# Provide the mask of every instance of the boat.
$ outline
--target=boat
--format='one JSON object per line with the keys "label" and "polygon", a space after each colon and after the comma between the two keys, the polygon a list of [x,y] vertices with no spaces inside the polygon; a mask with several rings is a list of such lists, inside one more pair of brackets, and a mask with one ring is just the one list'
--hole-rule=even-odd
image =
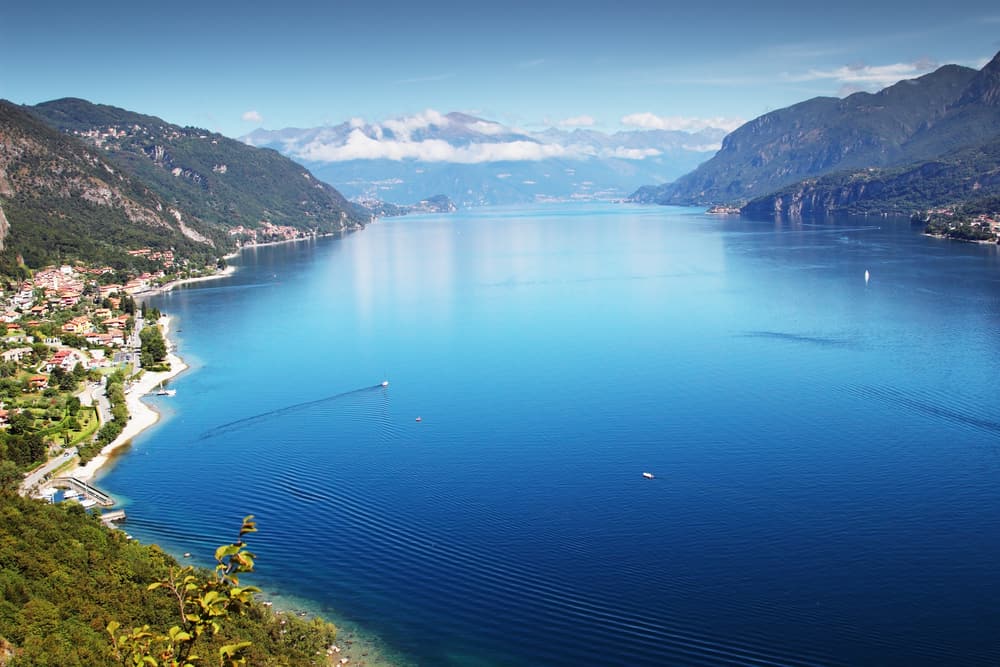
{"label": "boat", "polygon": [[647,479],[654,479],[654,474],[650,472],[644,472],[643,471],[642,476]]}
{"label": "boat", "polygon": [[866,269],[864,273],[864,278],[866,285],[869,283],[870,279],[870,272]]}
{"label": "boat", "polygon": [[382,387],[388,387],[389,385],[389,384],[388,380],[385,380],[380,383],[381,388]]}
{"label": "boat", "polygon": [[158,389],[155,393],[155,395],[162,396],[173,396],[176,394],[176,390],[172,389],[167,389],[163,387],[163,383],[161,382]]}

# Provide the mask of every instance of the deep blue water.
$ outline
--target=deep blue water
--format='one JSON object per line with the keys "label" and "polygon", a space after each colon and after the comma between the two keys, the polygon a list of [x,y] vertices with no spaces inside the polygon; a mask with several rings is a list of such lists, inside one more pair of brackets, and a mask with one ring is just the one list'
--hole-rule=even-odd
{"label": "deep blue water", "polygon": [[1000,259],[996,248],[927,239],[905,222],[857,219],[819,225],[757,222],[708,216],[694,210],[600,205],[552,206],[384,220],[342,239],[268,247],[245,253],[234,277],[162,295],[153,303],[177,317],[179,351],[193,368],[173,383],[177,396],[155,402],[166,414],[99,482],[127,502],[130,533],[205,562],[215,545],[231,539],[244,513],[257,515],[258,583],[271,593],[301,600],[378,638],[397,660],[425,665],[924,664],[1000,664],[1000,428],[995,377],[1000,366]]}

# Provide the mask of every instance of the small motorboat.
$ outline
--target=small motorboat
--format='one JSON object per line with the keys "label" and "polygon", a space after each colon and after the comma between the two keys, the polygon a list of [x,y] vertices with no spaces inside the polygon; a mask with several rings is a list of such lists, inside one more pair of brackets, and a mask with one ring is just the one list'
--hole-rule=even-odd
{"label": "small motorboat", "polygon": [[416,422],[422,422],[422,417],[418,416],[415,419]]}
{"label": "small motorboat", "polygon": [[643,471],[642,476],[647,479],[654,479],[654,474],[650,472],[644,472]]}
{"label": "small motorboat", "polygon": [[387,387],[389,386],[389,382],[386,380],[385,380],[380,383],[381,388],[382,387]]}

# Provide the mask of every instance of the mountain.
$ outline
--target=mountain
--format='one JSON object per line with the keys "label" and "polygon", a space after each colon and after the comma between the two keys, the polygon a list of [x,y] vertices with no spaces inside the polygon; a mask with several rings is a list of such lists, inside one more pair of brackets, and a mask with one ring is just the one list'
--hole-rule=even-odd
{"label": "mountain", "polygon": [[208,258],[219,254],[215,247],[223,239],[196,221],[186,226],[173,212],[173,207],[139,179],[110,161],[99,151],[77,139],[52,129],[19,106],[0,99],[0,272],[9,275],[19,273],[22,262],[31,268],[72,258],[86,258],[119,266],[128,258],[123,249],[142,247],[161,249],[174,248],[179,256]]}
{"label": "mountain", "polygon": [[526,131],[467,114],[430,112],[373,123],[355,120],[332,126],[303,129],[257,130],[242,138],[247,144],[273,148],[307,166],[322,179],[334,184],[349,197],[404,202],[418,199],[428,192],[441,192],[463,207],[554,199],[621,198],[642,182],[672,179],[696,167],[717,148],[726,131],[710,127],[696,132],[657,130],[638,130],[609,134],[589,129]]}
{"label": "mountain", "polygon": [[377,217],[395,217],[413,214],[430,213],[451,213],[456,211],[457,207],[451,199],[444,195],[436,195],[412,204],[406,205],[400,205],[373,199],[362,199],[357,202]]}
{"label": "mountain", "polygon": [[203,129],[173,125],[159,118],[78,99],[66,98],[37,105],[26,109],[49,125],[88,144],[118,169],[141,181],[164,202],[178,212],[174,217],[187,226],[203,230],[224,229],[238,226],[257,227],[263,222],[322,232],[333,232],[361,226],[370,219],[370,214],[349,202],[335,189],[318,179],[301,166],[271,150],[254,148]]}
{"label": "mountain", "polygon": [[[823,184],[843,188],[845,174],[858,175],[863,170],[907,169],[918,174],[922,163],[934,161],[961,149],[985,146],[1000,134],[1000,53],[980,71],[951,64],[916,79],[902,81],[877,93],[857,93],[842,99],[819,97],[756,118],[727,135],[717,155],[689,174],[663,186],[641,188],[632,195],[635,200],[665,204],[741,204],[802,182],[799,189],[815,186],[819,178],[842,171],[840,176]],[[820,196],[831,202],[838,198],[834,192]],[[902,175],[889,173],[890,180]]]}
{"label": "mountain", "polygon": [[872,168],[831,174],[815,179],[808,179],[752,200],[742,207],[742,212],[756,217],[775,215],[811,216],[831,213],[902,214],[963,202],[992,193],[1000,194],[1000,136],[982,145],[951,152],[939,158],[899,168],[883,169]]}

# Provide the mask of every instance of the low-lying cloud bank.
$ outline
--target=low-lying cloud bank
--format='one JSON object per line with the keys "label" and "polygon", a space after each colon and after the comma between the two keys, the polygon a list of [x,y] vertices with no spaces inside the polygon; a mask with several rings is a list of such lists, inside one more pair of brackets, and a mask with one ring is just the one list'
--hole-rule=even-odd
{"label": "low-lying cloud bank", "polygon": [[[362,160],[380,160],[434,162],[469,164],[496,162],[542,161],[552,159],[613,159],[638,161],[663,155],[665,151],[712,152],[718,149],[723,131],[717,123],[695,119],[666,119],[647,114],[635,114],[621,119],[624,125],[641,129],[607,134],[588,129],[584,132],[553,129],[538,134],[460,113],[443,114],[431,109],[419,114],[373,123],[356,118],[337,126],[307,130],[257,131],[244,139],[254,145],[281,145],[282,152],[306,161],[328,163]],[[562,120],[562,127],[585,128],[594,122],[588,115]],[[668,130],[655,136],[650,130]],[[707,136],[698,133],[707,131],[715,135]]]}

